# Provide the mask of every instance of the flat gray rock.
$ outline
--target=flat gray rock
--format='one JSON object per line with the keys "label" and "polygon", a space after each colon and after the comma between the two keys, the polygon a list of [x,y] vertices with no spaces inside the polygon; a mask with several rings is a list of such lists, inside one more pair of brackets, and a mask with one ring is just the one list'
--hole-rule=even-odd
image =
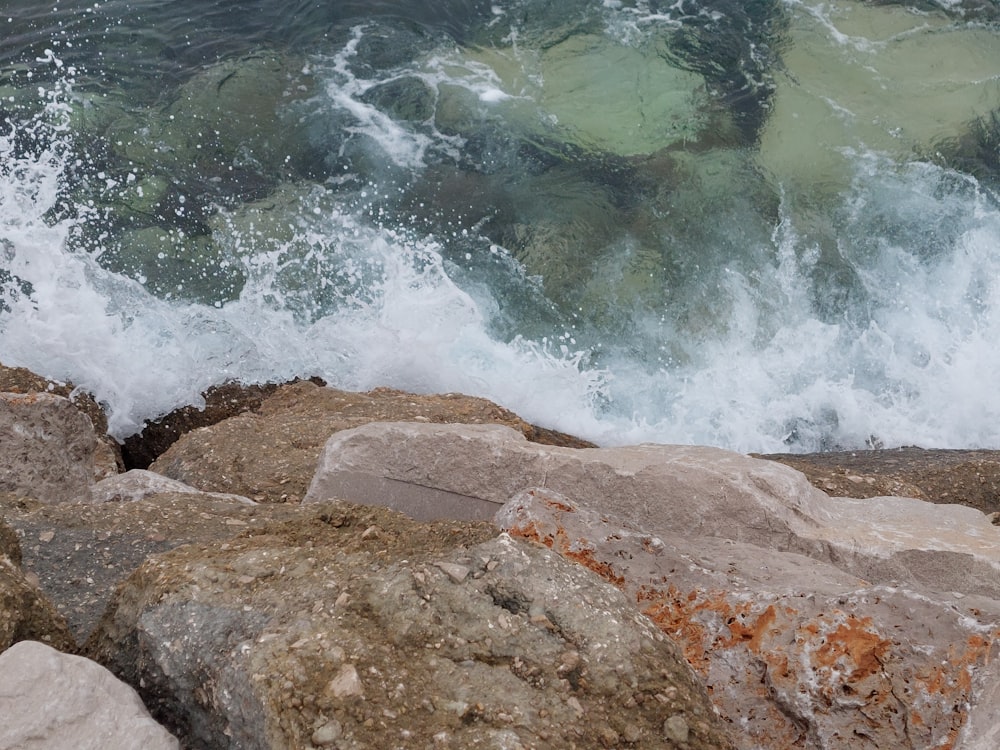
{"label": "flat gray rock", "polygon": [[417,517],[489,518],[514,493],[533,485],[566,494],[581,505],[627,518],[652,533],[664,528],[691,536],[727,539],[775,550],[796,553],[835,565],[843,571],[874,583],[914,583],[932,590],[1000,597],[1000,529],[977,509],[897,497],[866,499],[832,498],[812,486],[803,474],[781,464],[709,447],[649,445],[602,449],[576,449],[530,444],[517,432],[501,426],[400,423],[377,423],[337,433],[327,442],[304,502],[340,497],[357,502],[385,504]]}
{"label": "flat gray rock", "polygon": [[115,502],[136,502],[156,495],[172,493],[187,494],[198,494],[215,499],[230,500],[247,504],[254,504],[253,500],[238,495],[226,493],[204,493],[200,490],[185,483],[148,470],[133,469],[127,472],[109,477],[98,482],[91,488],[92,501],[96,503]]}

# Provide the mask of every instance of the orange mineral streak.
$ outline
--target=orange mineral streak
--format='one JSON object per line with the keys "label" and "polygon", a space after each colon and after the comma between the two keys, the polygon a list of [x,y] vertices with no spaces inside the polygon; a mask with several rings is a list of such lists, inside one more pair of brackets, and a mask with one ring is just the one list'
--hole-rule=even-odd
{"label": "orange mineral streak", "polygon": [[860,680],[880,673],[887,655],[891,649],[893,643],[871,630],[872,624],[871,618],[859,618],[849,613],[845,622],[838,626],[836,630],[826,635],[825,641],[814,653],[814,662],[825,667],[832,667],[845,658],[853,668],[851,680]]}
{"label": "orange mineral streak", "polygon": [[507,532],[512,536],[525,539],[539,543],[551,549],[554,547],[554,539],[552,535],[542,533],[532,520],[526,523],[511,527]]}
{"label": "orange mineral streak", "polygon": [[704,592],[704,596],[699,596],[698,592],[681,593],[672,583],[665,589],[644,587],[637,592],[636,599],[641,612],[648,617],[664,632],[678,641],[690,666],[706,677],[710,666],[709,652],[720,647],[731,647],[734,638],[723,639],[699,621],[699,615],[705,613],[712,614],[711,620],[721,619],[730,624],[744,619],[750,612],[750,602],[732,605],[722,592]]}
{"label": "orange mineral streak", "polygon": [[[803,622],[795,629],[794,641],[782,646],[782,629],[799,617],[795,608],[770,606],[755,614],[753,601],[734,602],[726,592],[697,589],[683,592],[663,578],[664,585],[640,586],[635,593],[638,608],[679,645],[692,668],[704,677],[710,676],[713,652],[745,649],[766,665],[772,684],[793,686],[802,677],[789,659],[789,653],[809,652],[814,669],[841,671],[852,686],[873,677],[866,705],[873,706],[890,699],[892,690],[878,686],[889,679],[884,667],[893,661],[894,642],[880,635],[870,618],[837,612],[844,620],[830,632],[831,622],[823,615]],[[945,736],[934,745],[934,750],[953,750],[967,718],[966,707],[973,691],[973,675],[981,665],[988,664],[1000,639],[1000,630],[982,635],[974,634],[950,647],[947,658],[910,676],[918,693],[936,699],[910,704],[909,723],[914,730],[934,725],[943,730],[939,715],[930,723],[920,706],[954,705]],[[583,539],[571,539],[559,523],[543,530],[535,521],[528,521],[509,529],[509,534],[542,544],[589,568],[622,589],[630,589],[629,583],[610,563],[596,559],[593,548]],[[773,706],[767,723],[771,746],[799,750],[807,746],[807,736],[779,709]],[[767,692],[769,688],[762,682],[759,686],[747,682],[743,688]],[[716,686],[709,685],[710,695]]]}
{"label": "orange mineral streak", "polygon": [[[937,747],[943,750],[952,750],[958,739],[959,734],[967,719],[966,702],[972,690],[972,677],[976,669],[981,665],[988,664],[996,644],[1000,637],[1000,629],[985,637],[974,634],[968,637],[963,649],[956,643],[949,649],[948,658],[940,665],[927,672],[915,675],[916,680],[923,685],[924,691],[929,695],[940,695],[943,701],[952,703],[955,708],[950,730],[944,742]],[[925,723],[917,708],[910,712],[911,723],[915,725]]]}
{"label": "orange mineral streak", "polygon": [[548,507],[564,512],[575,512],[575,508],[567,504],[554,499],[550,497],[544,497],[543,500]]}
{"label": "orange mineral streak", "polygon": [[764,637],[770,634],[776,619],[776,613],[773,605],[769,605],[765,611],[750,622],[744,617],[736,618],[727,624],[732,636],[726,641],[722,642],[722,646],[727,648],[742,643],[753,653],[759,654],[761,650],[761,642]]}
{"label": "orange mineral streak", "polygon": [[622,588],[625,584],[625,578],[617,574],[612,564],[597,559],[590,545],[583,539],[571,540],[562,526],[556,525],[554,532],[548,533],[543,533],[532,520],[510,528],[508,533],[514,536],[531,540],[542,544],[558,552],[563,556],[593,571],[606,580]]}

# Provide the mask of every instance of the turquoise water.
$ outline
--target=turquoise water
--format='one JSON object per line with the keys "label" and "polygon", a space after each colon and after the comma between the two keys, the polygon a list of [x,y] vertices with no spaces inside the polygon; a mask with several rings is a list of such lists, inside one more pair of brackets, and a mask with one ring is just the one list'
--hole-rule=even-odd
{"label": "turquoise water", "polygon": [[218,2],[9,2],[0,25],[0,361],[76,382],[103,400],[120,437],[223,380],[266,381],[317,375],[350,390],[387,385],[423,392],[460,391],[492,398],[531,420],[608,444],[647,441],[711,444],[743,451],[797,451],[910,444],[932,447],[1000,447],[998,372],[1000,217],[996,189],[1000,168],[1000,35],[990,7],[964,3],[535,1],[276,3]]}

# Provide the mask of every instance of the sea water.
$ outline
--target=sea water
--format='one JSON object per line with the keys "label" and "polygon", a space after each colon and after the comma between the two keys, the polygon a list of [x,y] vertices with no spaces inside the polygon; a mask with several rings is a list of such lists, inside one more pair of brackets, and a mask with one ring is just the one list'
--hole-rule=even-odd
{"label": "sea water", "polygon": [[119,438],[222,381],[265,382],[318,375],[340,388],[396,387],[421,392],[457,391],[491,398],[530,420],[608,445],[646,441],[710,444],[742,451],[800,451],[871,446],[999,447],[1000,211],[995,190],[1000,173],[1000,33],[987,8],[956,3],[597,1],[397,2],[282,5],[262,3],[38,2],[12,0],[0,18],[0,261],[0,361],[78,384],[104,402]]}

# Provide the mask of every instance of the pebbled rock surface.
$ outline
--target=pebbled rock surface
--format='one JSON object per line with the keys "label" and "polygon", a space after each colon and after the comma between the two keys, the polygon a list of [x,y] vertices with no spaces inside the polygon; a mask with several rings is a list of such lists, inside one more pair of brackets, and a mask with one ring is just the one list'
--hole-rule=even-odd
{"label": "pebbled rock surface", "polygon": [[44,596],[37,586],[37,582],[29,579],[21,569],[21,552],[16,533],[0,519],[0,653],[21,640],[40,640],[61,649],[74,650],[76,643],[64,618]]}
{"label": "pebbled rock surface", "polygon": [[133,750],[175,750],[180,747],[177,740],[153,720],[133,689],[115,678],[108,670],[85,658],[65,654],[36,641],[22,641],[0,654],[0,717],[0,750]]}
{"label": "pebbled rock surface", "polygon": [[758,457],[781,462],[804,473],[813,485],[831,495],[864,498],[890,495],[912,497],[936,503],[955,503],[969,506],[987,513],[1000,513],[1000,451],[982,450],[930,450],[912,447],[893,449],[834,452],[802,455],[784,454],[762,455]]}
{"label": "pebbled rock surface", "polygon": [[1000,603],[992,599],[924,590],[910,581],[893,586],[872,585],[820,561],[728,540],[696,538],[663,526],[653,534],[549,490],[533,489],[517,494],[497,513],[497,524],[514,535],[540,542],[614,582],[683,649],[686,657],[704,679],[721,716],[741,731],[734,733],[742,748],[920,748],[989,747],[988,739],[1000,736],[1000,720],[992,694],[1000,680]]}
{"label": "pebbled rock surface", "polygon": [[90,488],[95,480],[95,454],[97,439],[89,418],[66,398],[46,393],[32,393],[26,394],[0,393],[0,492],[29,492],[39,500],[52,503],[90,499]]}
{"label": "pebbled rock surface", "polygon": [[532,440],[551,444],[585,446],[590,443],[528,424],[509,411],[483,399],[453,394],[426,396],[379,388],[368,393],[355,393],[322,387],[306,381],[283,386],[262,402],[257,411],[240,414],[215,425],[188,432],[148,468],[204,490],[244,495],[260,502],[299,502],[303,498],[327,438],[338,431],[377,421],[492,423],[507,424]]}
{"label": "pebbled rock surface", "polygon": [[189,543],[220,544],[243,531],[248,533],[271,522],[315,515],[323,511],[290,506],[248,504],[244,499],[199,493],[173,491],[152,494],[130,502],[45,504],[31,499],[0,493],[0,515],[19,538],[25,572],[38,582],[41,591],[65,619],[74,636],[82,642],[92,631],[107,605],[117,584],[126,578],[149,556]]}
{"label": "pebbled rock surface", "polygon": [[[279,384],[246,385],[235,383],[226,383],[210,388],[202,394],[204,406],[189,405],[179,408],[160,418],[149,422],[140,433],[125,438],[122,445],[123,462],[128,469],[145,469],[184,434],[200,427],[206,427],[243,413],[257,411],[264,400],[279,388]],[[322,381],[316,380],[316,385],[323,385]]]}
{"label": "pebbled rock surface", "polygon": [[0,393],[26,394],[45,393],[66,398],[90,419],[98,442],[95,451],[95,481],[117,473],[122,466],[120,450],[117,442],[107,436],[108,423],[103,409],[90,394],[80,391],[72,384],[42,377],[24,368],[8,367],[0,364]]}
{"label": "pebbled rock surface", "polygon": [[497,536],[491,525],[447,522],[422,526],[386,509],[322,503],[317,516],[255,530],[223,544],[188,546],[148,559],[119,590],[86,652],[132,684],[139,684],[150,709],[191,748],[421,747],[464,748],[732,748],[732,744],[701,686],[675,647],[614,588],[583,568],[538,545]]}

